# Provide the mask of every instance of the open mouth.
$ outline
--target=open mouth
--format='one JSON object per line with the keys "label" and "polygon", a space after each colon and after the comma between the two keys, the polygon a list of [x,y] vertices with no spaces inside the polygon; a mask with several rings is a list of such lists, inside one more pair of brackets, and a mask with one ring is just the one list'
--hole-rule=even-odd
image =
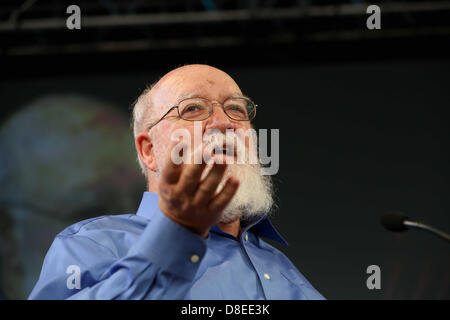
{"label": "open mouth", "polygon": [[225,149],[221,148],[219,149],[214,149],[213,154],[218,155],[223,155],[234,156],[234,154],[233,150],[230,150],[226,148]]}
{"label": "open mouth", "polygon": [[224,144],[222,147],[218,146],[214,146],[216,147],[213,149],[213,154],[216,155],[217,155],[236,156],[235,147],[231,145]]}

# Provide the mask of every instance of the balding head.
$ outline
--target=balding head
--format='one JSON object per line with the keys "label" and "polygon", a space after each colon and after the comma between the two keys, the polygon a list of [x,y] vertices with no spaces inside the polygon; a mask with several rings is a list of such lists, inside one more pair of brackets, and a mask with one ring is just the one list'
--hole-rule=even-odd
{"label": "balding head", "polygon": [[[156,93],[159,89],[167,88],[176,89],[181,89],[185,86],[185,89],[195,89],[199,87],[205,86],[206,88],[214,86],[223,85],[223,88],[229,87],[240,92],[239,88],[235,81],[225,72],[217,68],[208,65],[198,64],[190,64],[192,65],[187,65],[174,69],[166,74],[155,84],[154,88]],[[173,91],[172,90],[163,91],[166,95]]]}

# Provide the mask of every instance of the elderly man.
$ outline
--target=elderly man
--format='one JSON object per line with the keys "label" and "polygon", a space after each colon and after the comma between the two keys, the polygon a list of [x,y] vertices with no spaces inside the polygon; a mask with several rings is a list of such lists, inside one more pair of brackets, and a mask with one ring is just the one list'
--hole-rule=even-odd
{"label": "elderly man", "polygon": [[[220,134],[232,131],[251,129],[251,121],[257,111],[254,103],[244,95],[233,79],[222,71],[207,65],[187,65],[171,71],[141,95],[134,106],[134,133],[139,162],[148,182],[148,187],[136,214],[100,217],[83,221],[69,227],[57,236],[45,259],[40,278],[31,294],[29,299],[324,299],[283,254],[262,240],[263,237],[286,243],[269,222],[267,214],[272,206],[272,189],[269,177],[260,175],[259,164],[233,163],[237,156],[224,146],[222,152],[212,152],[213,162],[186,161],[175,164],[173,133],[181,129],[194,136],[196,124],[200,124],[201,131],[205,134],[213,129]],[[250,143],[236,134],[236,151],[252,149]],[[183,159],[193,160],[197,152],[193,148],[183,149]]]}

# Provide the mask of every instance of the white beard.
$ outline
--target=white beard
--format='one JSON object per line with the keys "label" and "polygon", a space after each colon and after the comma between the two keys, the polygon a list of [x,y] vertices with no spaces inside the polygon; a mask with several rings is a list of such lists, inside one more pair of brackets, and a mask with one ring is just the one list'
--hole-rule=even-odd
{"label": "white beard", "polygon": [[[271,177],[261,175],[260,165],[240,164],[230,164],[227,169],[221,182],[218,187],[217,192],[221,191],[229,177],[234,176],[238,178],[240,183],[238,189],[230,202],[224,210],[220,221],[223,223],[228,223],[237,219],[246,220],[266,214],[270,213],[273,203],[273,187]],[[204,172],[209,172],[213,165],[208,165]]]}

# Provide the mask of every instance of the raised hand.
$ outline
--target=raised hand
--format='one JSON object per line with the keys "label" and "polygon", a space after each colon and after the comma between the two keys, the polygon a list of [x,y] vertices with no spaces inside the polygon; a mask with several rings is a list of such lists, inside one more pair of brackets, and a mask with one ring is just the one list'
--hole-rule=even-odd
{"label": "raised hand", "polygon": [[[175,164],[169,156],[163,168],[159,183],[159,206],[162,212],[172,220],[186,228],[206,238],[210,228],[220,220],[221,214],[233,197],[237,190],[239,185],[239,180],[235,177],[230,177],[220,192],[216,192],[218,186],[222,180],[228,164],[214,163],[212,168],[205,178],[201,180],[202,174],[205,169],[206,165],[203,160],[201,164],[194,164],[195,153],[204,151],[200,149],[190,154],[190,163]],[[172,145],[171,150],[175,147]]]}

